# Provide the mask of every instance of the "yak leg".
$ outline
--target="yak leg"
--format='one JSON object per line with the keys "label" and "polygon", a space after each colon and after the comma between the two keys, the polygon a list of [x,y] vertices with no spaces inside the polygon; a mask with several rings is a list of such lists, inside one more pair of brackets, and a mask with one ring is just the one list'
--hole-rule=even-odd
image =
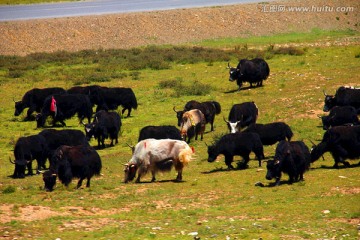
{"label": "yak leg", "polygon": [[156,181],[155,174],[155,170],[152,170],[151,173],[152,173],[152,177],[151,182],[152,182]]}
{"label": "yak leg", "polygon": [[100,135],[99,138],[100,143],[99,144],[98,142],[99,148],[101,144],[101,148],[105,148],[105,142],[104,144],[105,140],[105,137],[102,135]]}
{"label": "yak leg", "polygon": [[84,179],[84,177],[81,177],[79,180],[76,188],[79,189],[81,187],[82,183],[82,182]]}
{"label": "yak leg", "polygon": [[234,168],[231,163],[233,162],[233,156],[228,155],[226,156],[225,157],[225,163],[228,167],[229,171],[231,169],[235,169]]}
{"label": "yak leg", "polygon": [[294,181],[294,176],[293,175],[289,175],[289,184],[292,184]]}
{"label": "yak leg", "polygon": [[240,87],[238,87],[238,91],[240,91],[243,84],[241,80],[239,78],[237,81],[237,85]]}
{"label": "yak leg", "polygon": [[115,139],[115,144],[119,143],[118,142],[118,133],[116,133],[114,137]]}
{"label": "yak leg", "polygon": [[130,117],[131,109],[132,108],[123,108],[122,111],[122,116],[127,109],[128,111],[127,117]]}
{"label": "yak leg", "polygon": [[27,164],[28,174],[26,175],[33,175],[32,166],[32,160],[30,160]]}
{"label": "yak leg", "polygon": [[101,140],[99,136],[97,140],[98,140],[98,148],[102,147],[101,146]]}
{"label": "yak leg", "polygon": [[304,181],[303,173],[301,173],[300,176],[299,181]]}
{"label": "yak leg", "polygon": [[28,120],[32,119],[31,118],[32,113],[36,110],[36,107],[34,106],[30,106],[27,112],[27,115],[25,119]]}
{"label": "yak leg", "polygon": [[180,181],[178,182],[182,181],[182,170],[180,170],[179,169],[178,174],[176,178],[176,181]]}
{"label": "yak leg", "polygon": [[279,186],[280,184],[281,174],[281,172],[279,177],[276,177],[276,179],[275,186]]}
{"label": "yak leg", "polygon": [[140,176],[138,176],[135,182],[136,183],[140,183]]}
{"label": "yak leg", "polygon": [[87,176],[87,180],[86,187],[89,188],[90,186],[90,179],[92,178],[88,177]]}
{"label": "yak leg", "polygon": [[245,167],[246,167],[250,159],[249,155],[247,155],[243,157],[244,161],[244,163]]}
{"label": "yak leg", "polygon": [[138,172],[138,176],[135,182],[136,183],[140,183],[141,174],[142,173]]}

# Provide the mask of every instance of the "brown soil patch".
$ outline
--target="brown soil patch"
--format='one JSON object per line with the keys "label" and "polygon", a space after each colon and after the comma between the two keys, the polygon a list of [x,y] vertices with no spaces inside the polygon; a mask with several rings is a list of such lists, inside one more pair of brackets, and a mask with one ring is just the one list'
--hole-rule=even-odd
{"label": "brown soil patch", "polygon": [[116,213],[130,211],[130,208],[112,209],[108,210],[104,210],[97,208],[87,208],[72,206],[63,207],[58,211],[53,211],[50,207],[38,206],[19,206],[12,204],[4,204],[0,206],[0,223],[5,223],[10,222],[14,220],[28,222],[33,221],[44,220],[51,217],[60,216],[70,216],[75,215],[79,217],[99,216],[110,215]]}
{"label": "brown soil patch", "polygon": [[56,216],[60,216],[69,215],[69,213],[64,212],[62,213],[51,210],[49,207],[37,206],[22,206],[20,207],[13,204],[3,204],[5,205],[0,205],[0,223],[6,223],[14,220],[19,221],[23,221],[27,222],[31,221],[42,220],[52,217]]}
{"label": "brown soil patch", "polygon": [[[24,55],[37,52],[52,52],[61,50],[70,51],[77,51],[87,49],[106,49],[129,48],[153,44],[176,44],[217,38],[259,36],[290,32],[307,32],[314,28],[333,30],[346,29],[353,29],[358,31],[360,27],[359,14],[360,0],[337,0],[333,1],[317,0],[291,0],[287,1],[247,4],[219,7],[157,11],[138,13],[116,14],[106,15],[20,21],[0,22],[0,55]],[[286,9],[293,6],[320,7],[320,10],[308,12],[292,12]],[[344,12],[336,11],[337,7],[352,7],[354,11]],[[285,6],[285,10],[271,11],[270,6]],[[333,7],[333,11],[321,10],[322,6]]]}
{"label": "brown soil patch", "polygon": [[341,188],[337,187],[334,187],[330,189],[332,190],[330,191],[340,193],[344,195],[355,195],[360,194],[360,187],[352,187],[354,188],[346,187]]}

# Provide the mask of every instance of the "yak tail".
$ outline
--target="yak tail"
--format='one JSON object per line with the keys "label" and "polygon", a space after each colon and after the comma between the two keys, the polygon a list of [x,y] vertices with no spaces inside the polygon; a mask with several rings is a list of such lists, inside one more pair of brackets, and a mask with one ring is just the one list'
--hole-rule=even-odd
{"label": "yak tail", "polygon": [[185,146],[187,147],[185,148],[184,149],[180,151],[179,156],[179,161],[185,165],[192,160],[192,157],[193,151],[189,146]]}
{"label": "yak tail", "polygon": [[212,103],[215,107],[216,111],[216,114],[220,114],[221,112],[221,107],[220,103],[216,101],[212,101]]}

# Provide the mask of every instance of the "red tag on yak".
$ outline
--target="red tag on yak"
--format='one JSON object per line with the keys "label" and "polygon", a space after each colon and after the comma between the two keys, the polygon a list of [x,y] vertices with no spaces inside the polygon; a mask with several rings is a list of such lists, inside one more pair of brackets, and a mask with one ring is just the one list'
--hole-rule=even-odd
{"label": "red tag on yak", "polygon": [[191,147],[193,153],[195,153],[195,151],[194,147]]}
{"label": "red tag on yak", "polygon": [[53,96],[52,96],[50,108],[50,112],[51,111],[55,113],[55,117],[56,116],[57,110],[56,101]]}

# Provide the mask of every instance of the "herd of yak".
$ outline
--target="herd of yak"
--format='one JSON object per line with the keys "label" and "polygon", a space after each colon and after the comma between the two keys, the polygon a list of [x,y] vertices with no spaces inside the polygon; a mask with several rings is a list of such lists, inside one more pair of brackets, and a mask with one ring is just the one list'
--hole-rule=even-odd
{"label": "herd of yak", "polygon": [[[105,148],[105,139],[110,138],[112,146],[118,142],[118,137],[122,123],[120,115],[114,110],[122,106],[122,115],[126,111],[129,118],[132,109],[136,109],[138,105],[134,92],[131,88],[91,86],[78,86],[67,90],[56,88],[33,89],[25,93],[21,101],[15,101],[15,116],[19,116],[27,107],[26,120],[33,120],[33,112],[37,112],[36,119],[38,129],[45,126],[47,117],[51,117],[53,126],[58,122],[65,127],[65,120],[77,115],[80,121],[84,125],[85,131],[66,129],[67,130],[45,129],[34,135],[18,138],[14,148],[14,161],[10,160],[15,166],[13,178],[24,178],[27,169],[29,175],[33,174],[32,161],[37,160],[37,173],[42,172],[46,191],[53,191],[57,177],[66,186],[75,178],[79,178],[77,189],[81,186],[83,180],[87,179],[86,187],[90,187],[90,180],[92,176],[100,174],[102,166],[101,158],[95,149],[89,145],[89,140],[93,137],[97,139],[99,148]],[[289,174],[289,183],[303,180],[303,173],[309,168],[310,164],[318,159],[326,152],[330,152],[335,160],[334,168],[340,163],[350,166],[346,159],[358,159],[360,155],[360,128],[358,115],[360,111],[360,89],[348,87],[340,87],[333,96],[325,94],[324,112],[330,111],[329,115],[321,117],[325,132],[322,141],[317,145],[313,145],[311,150],[301,141],[291,141],[293,134],[291,128],[284,122],[261,124],[257,123],[258,109],[254,102],[245,102],[233,105],[229,113],[228,119],[224,119],[230,132],[224,135],[208,148],[208,162],[212,162],[220,155],[224,155],[227,168],[232,169],[233,156],[240,156],[244,159],[237,167],[246,169],[251,151],[256,155],[260,166],[265,157],[263,146],[277,144],[274,159],[267,161],[266,180],[276,179],[274,185],[279,185],[282,173]],[[221,112],[221,104],[215,101],[200,102],[193,100],[186,103],[183,110],[178,111],[174,108],[178,121],[178,128],[174,126],[147,126],[141,129],[136,146],[132,147],[133,155],[129,162],[125,165],[124,182],[132,181],[137,174],[136,182],[140,182],[142,176],[151,171],[153,182],[157,171],[169,171],[174,167],[178,174],[176,180],[181,182],[183,167],[190,161],[194,150],[187,144],[194,138],[203,137],[206,124],[210,124],[212,132],[215,116]],[[269,67],[264,60],[256,58],[252,60],[241,60],[235,69],[229,65],[230,81],[236,81],[240,89],[245,81],[260,87],[269,74]],[[49,158],[49,169],[44,165]],[[96,113],[92,111],[96,104]]]}

